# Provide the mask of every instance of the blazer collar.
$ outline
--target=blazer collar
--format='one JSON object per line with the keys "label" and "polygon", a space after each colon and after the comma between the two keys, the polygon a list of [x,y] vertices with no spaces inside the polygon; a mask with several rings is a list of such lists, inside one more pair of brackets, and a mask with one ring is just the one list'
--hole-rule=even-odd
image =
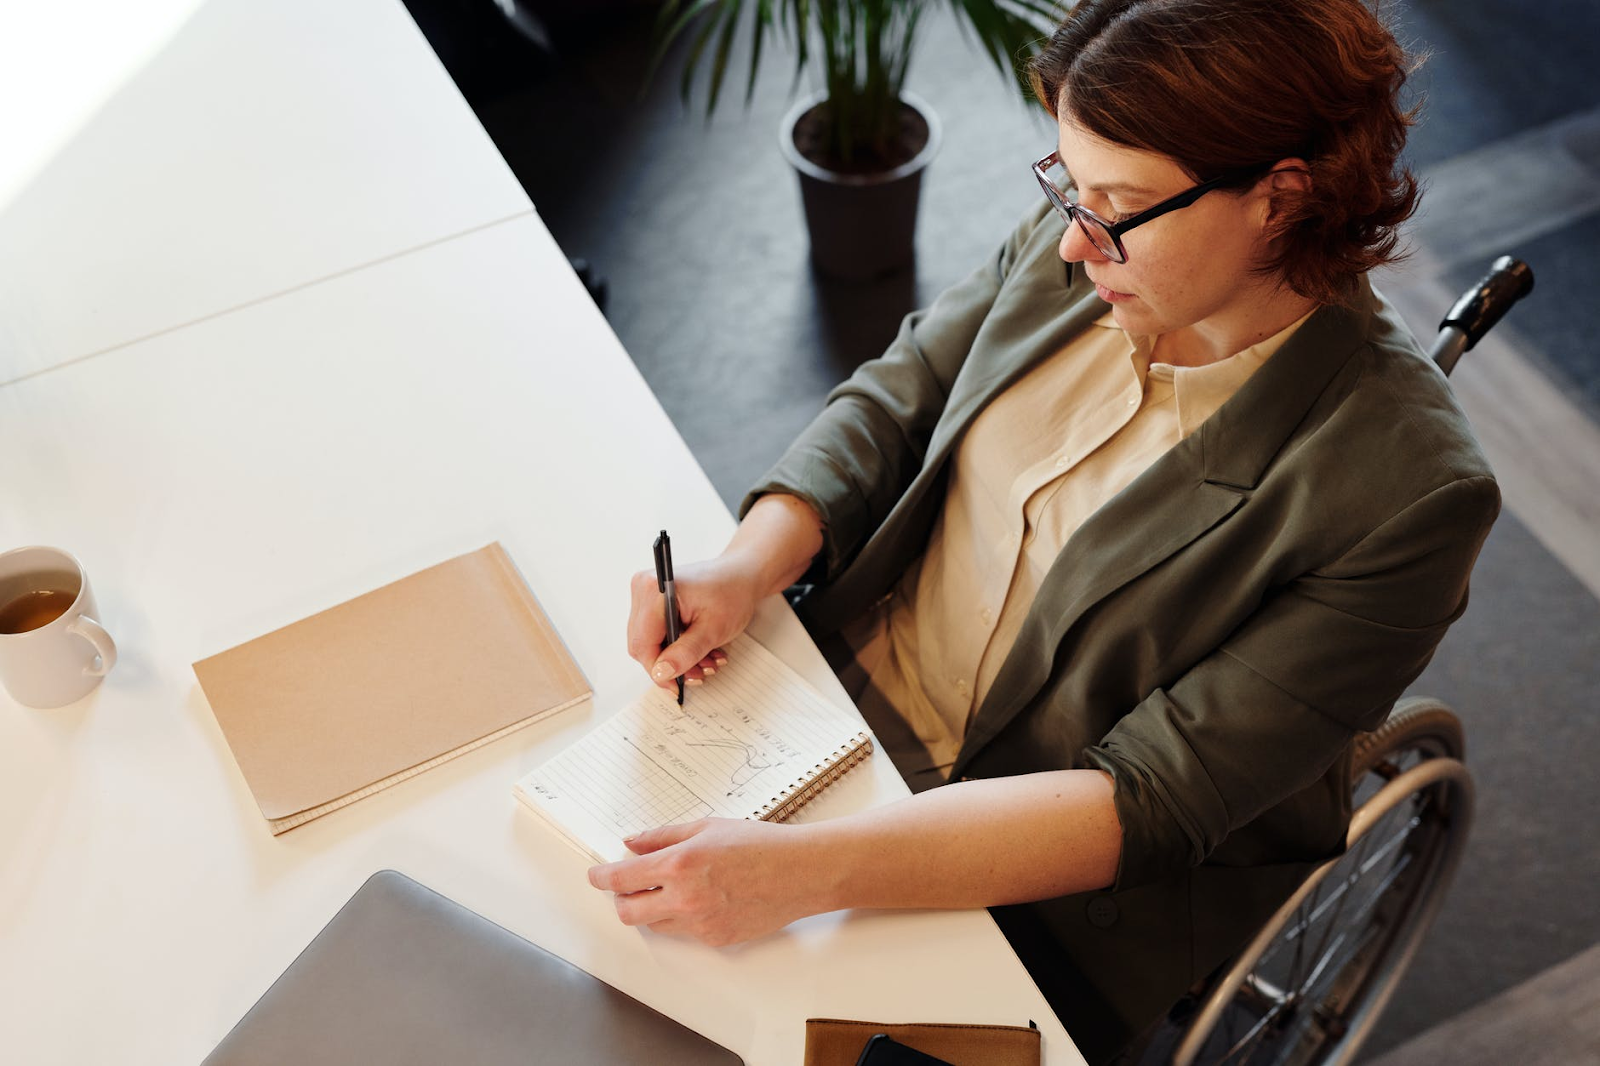
{"label": "blazer collar", "polygon": [[1325,306],[1314,313],[1271,359],[1195,432],[1170,449],[1121,492],[1091,516],[1069,540],[1046,575],[1003,666],[973,720],[952,771],[953,777],[1035,697],[1048,678],[1063,638],[1091,607],[1214,528],[1245,501],[1274,457],[1336,375],[1363,342],[1375,301],[1364,281],[1356,310]]}
{"label": "blazer collar", "polygon": [[1365,337],[1375,308],[1375,296],[1363,278],[1355,309],[1325,306],[1317,310],[1249,380],[1192,435],[1201,447],[1206,481],[1243,489],[1253,489],[1268,464]]}

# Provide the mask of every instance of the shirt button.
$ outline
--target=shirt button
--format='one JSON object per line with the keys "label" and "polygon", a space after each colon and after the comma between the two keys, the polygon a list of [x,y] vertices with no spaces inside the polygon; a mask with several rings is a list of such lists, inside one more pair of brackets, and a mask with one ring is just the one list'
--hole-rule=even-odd
{"label": "shirt button", "polygon": [[1055,465],[1057,469],[1063,469],[1069,465],[1069,457],[1065,456],[1061,456],[1056,461]]}
{"label": "shirt button", "polygon": [[958,680],[957,685],[957,691],[963,696],[968,695],[968,684],[963,680]]}
{"label": "shirt button", "polygon": [[1086,916],[1090,924],[1096,928],[1107,929],[1115,925],[1119,917],[1119,909],[1114,899],[1106,895],[1101,895],[1090,900],[1086,908]]}
{"label": "shirt button", "polygon": [[1127,401],[1127,406],[1135,406],[1138,402],[1138,397],[1130,397]]}
{"label": "shirt button", "polygon": [[986,626],[991,625],[993,617],[992,613],[989,609],[985,608],[980,611],[980,616],[982,623]]}

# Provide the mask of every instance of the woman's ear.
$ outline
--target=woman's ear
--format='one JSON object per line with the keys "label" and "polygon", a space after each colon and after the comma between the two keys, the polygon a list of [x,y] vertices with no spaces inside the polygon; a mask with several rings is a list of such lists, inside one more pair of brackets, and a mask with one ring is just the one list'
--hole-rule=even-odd
{"label": "woman's ear", "polygon": [[1274,237],[1282,231],[1289,219],[1311,191],[1313,183],[1309,165],[1301,158],[1287,158],[1278,162],[1261,180],[1257,188],[1267,194],[1261,198],[1262,217],[1263,230]]}

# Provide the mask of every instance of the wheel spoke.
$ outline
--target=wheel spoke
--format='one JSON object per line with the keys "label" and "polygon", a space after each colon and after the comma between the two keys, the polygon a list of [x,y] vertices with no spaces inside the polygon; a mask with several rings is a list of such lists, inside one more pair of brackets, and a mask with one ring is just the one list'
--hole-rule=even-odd
{"label": "wheel spoke", "polygon": [[[1227,1051],[1219,1061],[1219,1065],[1237,1061],[1242,1066],[1260,1045],[1268,1026],[1284,1010],[1284,1004],[1280,1003],[1263,1015],[1242,1038]],[[1244,1051],[1244,1056],[1236,1060],[1233,1057]],[[1248,1047],[1249,1051],[1244,1050]]]}
{"label": "wheel spoke", "polygon": [[[1307,914],[1304,904],[1297,912],[1297,921],[1261,955],[1258,966],[1268,961],[1284,942],[1298,939],[1325,913],[1328,907],[1338,905],[1342,908],[1342,897],[1363,877],[1404,842],[1423,819],[1427,802],[1418,803],[1414,814],[1368,858],[1359,864],[1355,871],[1339,881],[1328,897]],[[1369,846],[1376,834],[1369,831],[1357,847],[1363,849]],[[1355,858],[1360,852],[1353,852],[1343,858]]]}
{"label": "wheel spoke", "polygon": [[[1239,996],[1248,996],[1265,1010],[1242,1036],[1232,1042],[1219,1062],[1244,1066],[1267,1044],[1274,1046],[1273,1062],[1286,1063],[1312,1038],[1313,1026],[1325,1030],[1330,1019],[1320,1007],[1320,998],[1333,988],[1349,966],[1383,931],[1367,923],[1373,912],[1411,865],[1413,855],[1401,848],[1423,822],[1427,807],[1426,795],[1390,832],[1374,826],[1345,858],[1349,872],[1330,885],[1321,882],[1297,909],[1293,924],[1266,950],[1240,987]],[[1264,976],[1264,966],[1286,941],[1292,941],[1293,951],[1282,986]],[[1312,928],[1321,923],[1315,950],[1310,950]],[[1278,1038],[1268,1040],[1275,1026],[1287,1021]],[[1374,873],[1392,858],[1380,878]],[[1357,900],[1357,885],[1368,891]]]}
{"label": "wheel spoke", "polygon": [[[1410,862],[1410,856],[1406,855],[1386,877],[1384,881],[1352,917],[1349,927],[1359,929],[1359,935],[1352,939],[1347,933],[1341,933],[1317,961],[1310,976],[1291,996],[1307,1008],[1320,1004],[1324,989],[1317,986],[1325,973],[1334,979],[1344,975],[1348,966],[1382,931],[1379,927],[1367,924],[1365,920]],[[1313,1009],[1307,1009],[1306,1013],[1316,1013]],[[1348,943],[1348,949],[1341,953]]]}
{"label": "wheel spoke", "polygon": [[1329,938],[1338,926],[1338,919],[1352,888],[1371,866],[1362,862],[1362,855],[1369,850],[1372,835],[1369,833],[1364,835],[1358,844],[1355,854],[1350,857],[1354,870],[1339,883],[1329,900],[1311,915],[1311,921],[1316,921],[1325,913],[1330,905],[1336,906],[1332,915],[1325,924],[1321,939],[1314,953],[1326,957],[1323,953],[1327,947]]}
{"label": "wheel spoke", "polygon": [[1299,1063],[1309,1061],[1309,1056],[1315,1053],[1321,1045],[1320,1041],[1312,1040],[1308,1045],[1308,1039],[1312,1036],[1312,1026],[1321,1026],[1323,1020],[1316,1012],[1302,1008],[1296,1018],[1293,1026],[1280,1045],[1279,1064]]}
{"label": "wheel spoke", "polygon": [[[1470,796],[1457,806],[1459,769],[1447,766],[1442,774],[1420,774],[1428,783],[1396,794],[1385,788],[1435,757],[1455,758],[1458,728],[1445,710],[1407,708],[1396,724],[1371,739],[1360,757],[1382,759],[1355,777],[1351,796],[1365,830],[1302,893],[1292,910],[1279,914],[1280,925],[1220,1007],[1213,998],[1200,1017],[1212,1019],[1190,1035],[1200,1038],[1202,1061],[1229,1066],[1312,1066],[1351,1052],[1365,1032],[1362,1021],[1405,964],[1393,958],[1419,934],[1419,904],[1439,887],[1434,874],[1456,850],[1470,815]],[[1372,802],[1381,792],[1387,798],[1380,813]]]}

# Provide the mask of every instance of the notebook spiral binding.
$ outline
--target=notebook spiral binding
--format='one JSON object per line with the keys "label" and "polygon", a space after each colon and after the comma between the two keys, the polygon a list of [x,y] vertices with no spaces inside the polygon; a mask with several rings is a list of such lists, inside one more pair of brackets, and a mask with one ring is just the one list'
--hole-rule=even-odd
{"label": "notebook spiral binding", "polygon": [[872,753],[873,747],[870,735],[864,732],[856,735],[853,743],[834,752],[827,763],[820,763],[812,769],[815,775],[797,779],[768,801],[758,814],[760,821],[785,822],[845,774],[863,761]]}

